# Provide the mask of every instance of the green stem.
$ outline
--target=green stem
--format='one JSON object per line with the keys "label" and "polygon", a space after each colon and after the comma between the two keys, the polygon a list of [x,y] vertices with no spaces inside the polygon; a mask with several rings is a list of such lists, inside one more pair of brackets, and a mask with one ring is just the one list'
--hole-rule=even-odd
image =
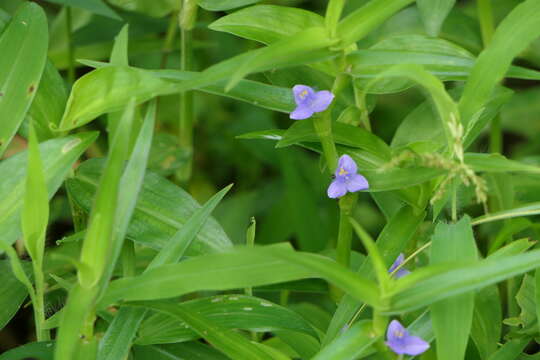
{"label": "green stem", "polygon": [[353,86],[355,98],[355,104],[359,111],[361,116],[360,119],[362,124],[367,131],[371,132],[372,130],[369,117],[369,111],[368,111],[364,92],[357,86],[355,81],[353,79]]}
{"label": "green stem", "polygon": [[160,68],[166,68],[168,57],[172,51],[173,46],[176,35],[178,31],[178,23],[177,25],[178,17],[178,13],[176,12],[171,13],[171,14],[165,39],[163,44],[161,61]]}
{"label": "green stem", "polygon": [[339,202],[340,214],[338,235],[336,247],[337,256],[337,262],[347,268],[349,268],[350,264],[352,237],[353,228],[348,218],[351,216],[358,197],[358,195],[354,193],[350,193],[340,198]]}
{"label": "green stem", "polygon": [[501,121],[500,116],[496,116],[492,121],[491,123],[490,132],[490,152],[495,153],[502,153],[502,134]]}
{"label": "green stem", "polygon": [[[248,227],[246,234],[246,246],[249,247],[253,247],[255,243],[256,225],[256,221],[254,217],[251,217],[250,221],[250,225]],[[245,288],[245,294],[249,296],[253,295],[252,287],[249,287]]]}
{"label": "green stem", "polygon": [[[181,182],[185,183],[190,179],[192,170],[193,146],[193,124],[194,120],[193,105],[193,91],[185,91],[180,96],[179,129],[179,147],[187,153],[187,161],[177,170],[177,179]],[[191,30],[181,29],[181,70],[191,70],[192,46],[192,35]]]}
{"label": "green stem", "polygon": [[328,170],[330,173],[334,173],[335,169],[337,168],[338,156],[337,150],[333,139],[331,117],[329,112],[327,113],[325,112],[322,116],[313,118],[314,127],[319,137],[322,147]]}
{"label": "green stem", "polygon": [[74,52],[74,48],[72,38],[72,14],[71,7],[67,6],[65,7],[66,15],[66,32],[67,36],[68,54],[68,81],[71,87],[75,81],[75,67]]}
{"label": "green stem", "polygon": [[345,0],[329,0],[325,17],[325,21],[328,32],[329,30],[330,37],[334,38],[337,34],[337,26],[343,10],[345,4]]}
{"label": "green stem", "polygon": [[494,24],[492,8],[491,4],[491,0],[477,0],[477,8],[478,16],[480,24],[482,37],[484,45],[484,47],[488,45],[493,37],[494,29]]}
{"label": "green stem", "polygon": [[122,263],[123,273],[124,277],[131,277],[135,275],[136,271],[136,261],[134,243],[131,241],[126,239],[124,242],[121,255],[122,257]]}
{"label": "green stem", "polygon": [[452,185],[452,220],[454,223],[457,222],[457,184],[458,184],[457,180],[455,180]]}
{"label": "green stem", "polygon": [[50,339],[49,331],[43,328],[45,320],[44,303],[44,290],[45,284],[41,264],[33,263],[35,282],[35,297],[33,300],[33,307],[37,341],[46,341]]}

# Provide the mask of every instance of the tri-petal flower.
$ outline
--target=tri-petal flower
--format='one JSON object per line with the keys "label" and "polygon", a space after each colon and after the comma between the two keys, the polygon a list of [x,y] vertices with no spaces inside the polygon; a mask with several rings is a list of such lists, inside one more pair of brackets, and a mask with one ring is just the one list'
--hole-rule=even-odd
{"label": "tri-petal flower", "polygon": [[357,166],[353,159],[348,155],[344,154],[339,158],[338,165],[334,175],[334,179],[328,188],[327,193],[330,198],[338,198],[343,196],[348,192],[356,192],[362,190],[368,189],[369,185],[367,179],[363,176],[357,173]]}
{"label": "tri-petal flower", "polygon": [[309,118],[315,113],[321,112],[327,109],[335,97],[330,91],[317,91],[306,85],[295,85],[293,88],[293,94],[297,107],[290,114],[290,118],[296,120],[300,120]]}
{"label": "tri-petal flower", "polygon": [[426,351],[431,346],[424,340],[417,336],[410,335],[406,328],[397,320],[392,320],[387,329],[387,338],[386,345],[390,347],[391,350],[397,354],[418,355]]}

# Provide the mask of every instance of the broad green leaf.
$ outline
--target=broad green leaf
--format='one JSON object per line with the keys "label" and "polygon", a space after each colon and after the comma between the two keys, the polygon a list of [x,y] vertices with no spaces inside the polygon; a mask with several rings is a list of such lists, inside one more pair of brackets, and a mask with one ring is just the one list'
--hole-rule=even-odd
{"label": "broad green leaf", "polygon": [[43,166],[36,134],[31,126],[30,131],[28,151],[28,167],[25,184],[26,184],[21,220],[22,220],[22,230],[26,248],[31,258],[38,268],[41,268],[45,247],[45,238],[49,217],[49,202],[47,186],[43,170]]}
{"label": "broad green leaf", "polygon": [[57,131],[66,131],[81,126],[106,112],[115,112],[124,108],[131,98],[135,99],[137,104],[144,102],[156,96],[173,92],[173,85],[154,76],[147,72],[124,66],[108,66],[95,70],[79,78],[74,84],[67,103],[65,111]]}
{"label": "broad green leaf", "polygon": [[491,356],[490,356],[488,360],[511,360],[518,359],[520,355],[525,348],[532,339],[525,337],[523,338],[518,338],[510,340],[503,345],[500,349]]}
{"label": "broad green leaf", "polygon": [[188,343],[181,343],[156,346],[135,346],[133,350],[135,360],[155,360],[164,357],[168,360],[228,360],[229,358],[210,346],[199,342],[190,342]]}
{"label": "broad green leaf", "polygon": [[[151,172],[147,171],[127,233],[127,238],[144,245],[160,250],[187,221],[196,210],[200,207],[194,199],[182,189],[163,178]],[[92,205],[93,198],[98,185],[99,177],[103,170],[103,161],[93,159],[84,163],[79,167],[75,177],[67,181],[67,187],[75,202],[85,211],[89,212]],[[197,239],[190,247],[187,254],[192,255],[210,252],[219,252],[231,247],[232,243],[221,227],[214,219],[210,218],[197,237]]]}
{"label": "broad green leaf", "polygon": [[[351,65],[351,72],[356,78],[367,79],[375,77],[393,65],[410,64],[422,65],[426,70],[443,81],[456,80],[466,80],[475,62],[475,58],[466,50],[454,44],[442,39],[436,39],[418,35],[400,35],[382,40],[368,49],[357,50],[347,55],[348,61]],[[398,92],[414,85],[411,81],[405,81],[401,79],[389,79],[369,89],[369,93],[389,93]],[[511,66],[506,75],[509,77],[525,79],[540,79],[540,72],[520,67]]]}
{"label": "broad green leaf", "polygon": [[[383,161],[389,161],[391,157],[391,151],[387,144],[377,136],[369,132],[362,128],[345,124],[334,122],[332,126],[334,141],[338,144],[366,150]],[[276,147],[284,147],[303,142],[319,142],[319,138],[313,126],[313,121],[297,121],[282,135]]]}
{"label": "broad green leaf", "polygon": [[[272,303],[266,300],[258,298],[232,294],[233,295],[222,295],[183,302],[181,306],[187,311],[200,314],[217,325],[227,329],[241,329],[259,332],[274,332],[282,330],[287,330],[302,333],[317,339],[317,334],[309,323],[296,313],[284,307]],[[166,315],[157,313],[146,318],[141,326],[136,343],[142,345],[165,343],[175,343],[189,341],[201,337],[184,322]]]}
{"label": "broad green leaf", "polygon": [[[0,173],[11,174],[0,182],[0,231],[3,241],[9,244],[13,243],[21,234],[20,224],[21,224],[20,216],[25,190],[24,180],[26,176],[27,160],[28,156],[25,151],[0,162]],[[97,137],[97,133],[80,133],[73,135],[40,143],[39,150],[43,163],[43,167],[49,196],[49,200],[54,195],[68,174],[72,166],[86,149]]]}
{"label": "broad green leaf", "polygon": [[57,127],[63,114],[67,99],[67,94],[64,82],[58,71],[50,61],[47,61],[40,82],[37,92],[33,100],[29,110],[26,116],[26,120],[21,127],[21,133],[24,126],[32,122],[36,131],[39,140],[42,141],[59,136],[51,130],[51,127]]}
{"label": "broad green leaf", "polygon": [[[143,102],[153,97],[181,92],[184,88],[184,83],[196,80],[201,77],[201,73],[171,70],[147,70],[92,62],[88,64],[99,67],[98,69],[78,79],[73,89],[61,124],[58,130],[64,131],[81,126],[104,113],[116,111],[123,108],[131,96],[135,97],[138,103]],[[247,102],[257,106],[277,111],[289,113],[295,108],[291,90],[250,80],[242,80],[234,88],[227,92],[223,91],[226,81],[222,80],[210,85],[202,86],[198,90]]]}
{"label": "broad green leaf", "polygon": [[213,346],[225,354],[235,359],[244,360],[271,360],[274,359],[240,334],[222,327],[207,317],[199,313],[191,312],[181,304],[167,303],[159,303],[145,303],[145,306],[153,310],[158,311],[184,322]]}
{"label": "broad green leaf", "polygon": [[426,71],[422,66],[416,65],[396,65],[383,72],[367,84],[367,91],[378,82],[388,78],[404,78],[412,81],[418,84],[427,92],[428,98],[432,101],[441,121],[447,141],[447,146],[449,150],[453,148],[453,139],[451,131],[451,124],[456,124],[460,123],[457,105],[446,91],[444,86],[441,81],[431,74]]}
{"label": "broad green leaf", "polygon": [[49,360],[53,360],[54,341],[46,341],[44,342],[32,342],[7,351],[0,355],[0,360],[23,360],[30,359]]}
{"label": "broad green leaf", "polygon": [[209,28],[216,31],[227,32],[243,38],[257,41],[266,44],[270,44],[289,36],[293,36],[297,33],[305,29],[324,25],[324,19],[318,14],[302,9],[290,7],[271,5],[258,5],[243,9],[222,17],[210,24]]}
{"label": "broad green leaf", "polygon": [[108,327],[106,332],[99,345],[98,360],[105,360],[122,359],[126,357],[128,353],[136,332],[140,325],[147,310],[139,308],[126,308],[122,307],[115,316],[112,322]]}
{"label": "broad green leaf", "polygon": [[464,265],[458,262],[453,265],[447,265],[431,266],[420,269],[396,282],[396,286],[387,294],[390,302],[388,313],[398,313],[413,310],[446,298],[476,290],[537,268],[540,264],[540,250],[535,250],[523,254],[508,256],[503,258],[487,259]]}
{"label": "broad green leaf", "polygon": [[518,327],[517,333],[529,335],[534,335],[538,333],[538,324],[536,298],[536,279],[528,274],[526,274],[523,278],[521,285],[515,297],[517,303],[520,309],[519,317],[507,319],[503,322],[509,325]]}
{"label": "broad green leaf", "polygon": [[23,121],[37,91],[42,73],[45,66],[48,38],[47,20],[44,11],[36,3],[24,3],[19,9],[0,37],[0,86],[0,156],[3,154]]}
{"label": "broad green leaf", "polygon": [[[87,10],[94,14],[103,16],[118,20],[122,20],[110,7],[106,5],[104,1],[100,0],[45,0],[48,2],[54,3],[66,6],[70,6],[79,8]],[[109,2],[113,3],[114,0]]]}
{"label": "broad green leaf", "polygon": [[486,359],[497,350],[497,344],[500,340],[502,327],[502,312],[500,300],[501,299],[499,290],[497,286],[493,285],[480,290],[475,297],[474,312],[471,330],[471,336],[482,359]]}
{"label": "broad green leaf", "polygon": [[447,16],[452,8],[455,4],[455,0],[416,0],[419,9],[427,32],[431,36],[436,36],[438,35],[444,21]]}
{"label": "broad green leaf", "polygon": [[506,173],[511,172],[521,173],[540,174],[540,167],[526,164],[516,161],[507,159],[507,158],[499,154],[469,153],[465,154],[465,163],[472,167],[476,172],[502,172]]}
{"label": "broad green leaf", "polygon": [[525,216],[531,216],[540,214],[540,203],[530,203],[515,208],[492,213],[481,216],[476,218],[472,220],[472,225],[477,225],[485,223],[494,221],[498,221],[511,218]]}
{"label": "broad green leaf", "polygon": [[[17,312],[28,294],[28,293],[25,287],[14,275],[11,269],[10,263],[6,260],[2,260],[0,263],[0,330],[5,326]],[[26,262],[22,264],[29,265]]]}
{"label": "broad green leaf", "polygon": [[[376,243],[387,265],[390,266],[397,257],[404,249],[406,245],[414,235],[426,216],[425,212],[419,212],[414,210],[408,206],[403,206],[388,222],[378,237]],[[340,331],[351,319],[362,304],[349,295],[345,295],[340,302],[329,326],[323,342],[323,346],[327,345],[337,337]],[[358,273],[369,278],[374,278],[374,270],[369,259],[358,268]],[[400,239],[400,241],[395,241],[395,239]]]}
{"label": "broad green leaf", "polygon": [[110,4],[127,11],[138,12],[144,14],[148,16],[157,17],[162,17],[172,12],[172,11],[179,10],[181,6],[181,1],[175,0],[156,0],[152,1],[140,0],[107,0]]}
{"label": "broad green leaf", "polygon": [[[430,308],[431,317],[436,338],[438,359],[443,360],[459,360],[464,358],[472,323],[475,297],[472,292],[442,300],[432,304]],[[448,224],[440,223],[436,226],[432,239],[430,264],[437,264],[454,261],[473,261],[477,259],[477,250],[469,218],[465,216],[457,224]]]}
{"label": "broad green leaf", "polygon": [[346,332],[331,343],[322,349],[312,360],[323,360],[327,359],[340,360],[353,360],[358,359],[360,355],[366,352],[367,350],[378,338],[373,330],[371,321],[364,320],[357,323],[345,331]]}
{"label": "broad green leaf", "polygon": [[[123,171],[123,165],[128,157],[128,144],[135,107],[135,103],[133,99],[126,108],[124,112],[108,155],[104,170],[99,182],[98,188],[90,216],[89,224],[81,250],[81,262],[87,265],[92,269],[92,273],[78,272],[79,282],[85,288],[95,287],[110,264],[109,259],[114,263],[114,254],[117,247],[116,242],[123,240],[123,236],[117,239],[116,232],[121,236],[122,228],[118,223],[121,218],[125,217],[124,223],[126,228],[129,220],[129,207],[124,208],[127,194],[120,197],[121,182]],[[117,208],[128,212],[128,214],[117,214]],[[129,194],[129,199],[133,199],[133,194]],[[109,256],[112,250],[113,257]]]}
{"label": "broad green leaf", "polygon": [[472,127],[484,108],[497,84],[501,81],[516,56],[520,53],[534,40],[540,36],[540,19],[537,15],[540,11],[540,0],[527,0],[513,8],[511,12],[498,26],[490,43],[477,59],[465,87],[459,106],[461,117],[466,129]]}
{"label": "broad green leaf", "polygon": [[[232,186],[232,184],[218,193],[203,206],[194,213],[187,222],[172,238],[161,250],[154,258],[145,271],[160,265],[175,263],[181,258],[209,217],[212,211]],[[146,313],[144,309],[120,308],[120,309],[113,322],[108,328],[100,345],[100,349],[98,353],[98,360],[107,359],[126,356],[137,332],[138,328]],[[152,130],[154,121],[146,121],[143,130],[147,127]],[[124,326],[126,322],[133,324],[128,327]],[[163,336],[163,329],[158,333]],[[126,176],[126,178],[131,180],[132,176]]]}
{"label": "broad green leaf", "polygon": [[256,3],[261,0],[199,0],[198,5],[203,8],[210,11],[222,11],[229,10],[240,7]]}
{"label": "broad green leaf", "polygon": [[[200,290],[219,290],[234,289],[264,285],[306,278],[321,277],[350,293],[353,297],[374,305],[378,304],[378,291],[374,283],[341,267],[328,258],[308,253],[297,253],[287,248],[279,248],[270,247],[242,248],[219,254],[211,254],[189,259],[178,264],[160,266],[133,278],[124,278],[112,282],[101,304],[102,307],[121,300],[128,301],[160,299],[174,297]],[[217,278],[214,274],[221,274]]]}
{"label": "broad green leaf", "polygon": [[282,341],[290,347],[294,352],[298,354],[300,358],[311,359],[320,349],[320,343],[311,336],[296,332],[285,330],[276,331],[276,336]]}
{"label": "broad green leaf", "polygon": [[357,9],[342,20],[338,25],[338,37],[341,41],[340,46],[344,48],[360,40],[390,17],[400,10],[415,1],[413,0],[384,0],[372,0],[365,5]]}

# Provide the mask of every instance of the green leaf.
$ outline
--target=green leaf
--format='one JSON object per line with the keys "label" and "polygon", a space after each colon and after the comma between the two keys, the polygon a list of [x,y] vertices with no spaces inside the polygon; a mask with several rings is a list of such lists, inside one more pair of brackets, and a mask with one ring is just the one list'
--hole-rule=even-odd
{"label": "green leaf", "polygon": [[181,343],[158,346],[135,346],[133,350],[135,356],[135,360],[155,360],[165,356],[166,360],[228,360],[229,358],[222,354],[214,348],[208,345],[198,342],[191,342],[187,343]]}
{"label": "green leaf", "polygon": [[206,10],[213,11],[222,11],[229,10],[240,7],[256,3],[261,0],[199,0],[198,5]]}
{"label": "green leaf", "polygon": [[[0,263],[0,330],[4,328],[5,326],[17,312],[28,294],[28,293],[25,287],[13,274],[9,261],[5,260],[1,260]],[[27,266],[28,270],[30,270],[31,266]],[[27,263],[22,263],[25,265],[31,265]]]}
{"label": "green leaf", "polygon": [[28,151],[28,167],[25,184],[26,184],[22,213],[22,230],[26,248],[33,262],[40,268],[43,261],[43,256],[45,248],[45,238],[49,217],[49,202],[47,186],[37,139],[35,132],[31,126],[30,131]]}
{"label": "green leaf", "polygon": [[[299,315],[293,311],[260,298],[232,294],[203,298],[184,302],[180,305],[187,311],[200,314],[217,325],[227,329],[240,329],[258,332],[273,332],[284,330],[302,333],[317,339],[317,334],[311,325]],[[157,313],[146,318],[141,327],[136,343],[142,345],[165,343],[175,343],[189,341],[201,337],[183,321],[176,319],[171,319],[170,316]]]}
{"label": "green leaf", "polygon": [[23,126],[32,123],[40,141],[46,140],[58,136],[50,128],[57,127],[61,119],[67,100],[67,94],[64,82],[58,71],[50,61],[47,61],[41,79],[37,92],[33,100],[29,110],[26,116],[26,120]]}
{"label": "green leaf", "polygon": [[416,0],[419,9],[427,32],[431,36],[436,36],[438,35],[444,21],[447,16],[452,8],[455,4],[455,0]]}
{"label": "green leaf", "polygon": [[188,311],[183,305],[171,303],[159,303],[145,303],[144,305],[152,310],[162,312],[188,324],[191,328],[212,345],[227,355],[235,359],[244,360],[270,360],[274,359],[240,334],[222,327],[205,316],[198,313]]}
{"label": "green leaf", "polygon": [[540,0],[526,0],[514,8],[498,26],[490,43],[477,59],[466,85],[459,104],[459,108],[462,120],[466,128],[473,124],[483,110],[497,84],[501,81],[516,56],[520,53],[534,40],[540,36],[540,19],[537,15],[540,11]]}
{"label": "green leaf", "polygon": [[[108,6],[101,0],[45,0],[48,2],[54,3],[66,6],[70,6],[79,8],[87,10],[94,14],[103,16],[118,20],[122,19]],[[113,3],[114,0],[109,2]]]}
{"label": "green leaf", "polygon": [[[376,157],[380,158],[380,161],[389,161],[391,158],[391,151],[387,144],[377,136],[369,132],[362,128],[337,122],[332,123],[332,130],[335,143],[365,150],[369,152]],[[298,121],[293,123],[285,133],[281,135],[281,138],[275,147],[279,148],[301,143],[302,142],[319,142],[319,138],[313,126],[313,121]]]}
{"label": "green leaf", "polygon": [[324,26],[324,19],[318,14],[302,9],[290,7],[271,5],[258,5],[243,9],[222,17],[210,24],[209,28],[213,30],[230,33],[240,37],[261,42],[265,44],[270,44],[287,37],[292,36],[305,29],[313,27],[320,27]]}
{"label": "green leaf", "polygon": [[475,297],[474,312],[471,330],[471,336],[482,359],[486,359],[497,350],[497,344],[500,340],[502,324],[502,312],[500,300],[501,299],[498,287],[494,285],[485,288],[478,292]]}
{"label": "green leaf", "polygon": [[0,86],[0,119],[1,123],[0,130],[0,156],[4,153],[14,135],[22,123],[36,93],[46,60],[48,37],[47,19],[41,7],[34,3],[24,3],[19,9],[0,37]]}
{"label": "green leaf", "polygon": [[[392,264],[399,254],[404,250],[406,245],[417,231],[418,227],[422,224],[426,214],[415,210],[408,206],[403,206],[388,222],[378,237],[376,243],[388,267]],[[350,295],[345,295],[340,302],[329,326],[323,342],[323,346],[327,345],[336,338],[341,330],[351,319],[362,304]],[[368,259],[358,269],[357,273],[370,279],[374,277],[374,271],[370,260]],[[400,239],[400,241],[395,241],[395,239]]]}
{"label": "green leaf", "polygon": [[[21,235],[20,223],[21,209],[25,192],[24,180],[26,176],[27,160],[28,156],[25,151],[0,162],[0,173],[11,174],[0,182],[0,231],[4,242],[11,244]],[[43,162],[43,170],[48,189],[49,199],[54,195],[70,171],[72,166],[86,149],[97,137],[97,133],[79,133],[74,135],[47,141],[40,144],[39,149],[40,155]]]}
{"label": "green leaf", "polygon": [[[438,359],[443,360],[459,360],[464,358],[473,319],[474,299],[474,293],[471,292],[443,300],[432,304],[430,308],[431,317],[436,338]],[[465,216],[457,224],[449,224],[439,223],[436,227],[432,239],[430,264],[437,264],[455,261],[473,261],[477,259],[477,250],[469,218]]]}
{"label": "green leaf", "polygon": [[7,351],[0,355],[0,360],[24,360],[32,358],[32,359],[47,360],[53,360],[53,351],[54,341],[46,341],[44,342],[32,342]]}
{"label": "green leaf", "polygon": [[535,250],[522,254],[509,256],[501,258],[487,259],[474,263],[463,265],[454,262],[455,265],[445,265],[431,266],[420,269],[396,282],[396,286],[387,294],[390,302],[388,313],[398,313],[413,310],[449,297],[466,293],[473,290],[479,289],[534,269],[540,266],[540,250]]}
{"label": "green leaf", "polygon": [[[199,290],[219,290],[234,289],[257,286],[313,277],[322,277],[346,291],[356,298],[373,305],[378,304],[378,291],[373,282],[350,272],[326,257],[305,253],[297,253],[287,248],[273,247],[242,248],[235,249],[225,253],[206,255],[189,259],[178,264],[160,266],[133,278],[124,278],[112,282],[100,306],[105,306],[120,300],[131,301],[160,299],[173,297]],[[217,278],[214,274],[221,274]]]}
{"label": "green leaf", "polygon": [[122,359],[126,357],[128,353],[136,332],[140,325],[147,310],[139,308],[126,308],[122,307],[115,316],[111,324],[108,326],[107,331],[100,342],[97,360],[105,360]]}
{"label": "green leaf", "polygon": [[506,173],[511,172],[519,173],[540,174],[540,167],[526,164],[516,161],[508,159],[502,155],[498,154],[468,153],[465,156],[465,163],[472,167],[477,172],[502,172]]}
{"label": "green leaf", "polygon": [[[182,189],[163,178],[151,172],[147,171],[127,233],[127,238],[144,245],[160,250],[180,228],[181,229],[194,212],[200,207],[194,199]],[[93,198],[98,185],[99,178],[103,170],[103,161],[93,159],[80,165],[75,177],[67,180],[67,187],[74,200],[84,211],[89,212],[92,205]],[[219,252],[231,247],[231,243],[221,226],[211,217],[203,227],[196,240],[189,248],[187,255],[193,255],[210,252]]]}
{"label": "green leaf", "polygon": [[526,337],[524,338],[519,338],[513,339],[505,343],[499,350],[489,357],[489,360],[512,360],[517,359],[528,344],[532,340]]}
{"label": "green leaf", "polygon": [[476,218],[472,220],[472,225],[477,225],[485,223],[494,221],[498,221],[511,218],[525,216],[532,216],[540,214],[540,202],[536,203],[531,203],[511,209],[505,210],[484,215]]}
{"label": "green leaf", "polygon": [[[64,131],[81,126],[104,113],[116,111],[123,108],[131,96],[135,97],[138,103],[143,102],[153,97],[182,92],[185,88],[185,82],[193,82],[201,77],[203,73],[172,70],[147,70],[85,61],[87,64],[98,67],[98,69],[78,79],[73,89],[61,124],[58,129]],[[207,81],[211,85],[201,86],[198,90],[247,102],[254,105],[277,111],[289,113],[294,109],[295,105],[291,90],[287,88],[279,87],[249,80],[242,80],[232,89],[228,92],[224,91],[225,81],[221,80],[214,83]]]}
{"label": "green leaf", "polygon": [[127,11],[140,13],[144,14],[148,16],[157,17],[162,17],[172,12],[172,11],[179,10],[181,6],[181,2],[176,0],[156,0],[152,1],[140,0],[107,0],[112,5]]}
{"label": "green leaf", "polygon": [[365,5],[357,9],[342,20],[338,25],[338,38],[341,38],[340,46],[344,48],[362,39],[374,29],[390,17],[415,0],[393,0],[390,2],[387,0],[372,0]]}
{"label": "green leaf", "polygon": [[321,350],[312,360],[323,360],[327,359],[340,360],[352,360],[359,359],[359,356],[366,352],[373,343],[378,340],[378,336],[374,333],[371,321],[363,320],[355,324],[342,335]]}

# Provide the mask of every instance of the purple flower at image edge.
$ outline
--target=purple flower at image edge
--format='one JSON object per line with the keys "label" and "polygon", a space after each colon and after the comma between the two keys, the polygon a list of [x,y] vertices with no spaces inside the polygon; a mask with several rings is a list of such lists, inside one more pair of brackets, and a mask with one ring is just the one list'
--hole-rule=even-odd
{"label": "purple flower at image edge", "polygon": [[348,155],[345,154],[340,157],[338,162],[338,166],[335,172],[334,177],[335,177],[328,189],[327,193],[330,198],[338,198],[343,196],[348,192],[356,192],[362,190],[368,189],[369,185],[367,179],[363,176],[357,173],[357,166],[353,159]]}
{"label": "purple flower at image edge", "polygon": [[[402,264],[403,264],[404,260],[404,255],[402,252],[396,259],[388,271],[390,273],[394,272],[396,268]],[[409,274],[411,272],[406,269],[402,268],[401,267],[398,271],[393,274],[393,276],[397,279]]]}
{"label": "purple flower at image edge", "polygon": [[314,114],[326,110],[333,100],[335,96],[329,91],[321,91],[315,92],[311,87],[304,85],[295,85],[292,90],[297,107],[290,114],[290,118],[296,120],[301,120],[309,118]]}
{"label": "purple flower at image edge", "polygon": [[410,335],[406,328],[404,328],[400,322],[396,320],[390,321],[387,331],[387,339],[386,344],[391,350],[397,354],[418,355],[426,351],[430,347],[428,343],[421,338],[417,336]]}

